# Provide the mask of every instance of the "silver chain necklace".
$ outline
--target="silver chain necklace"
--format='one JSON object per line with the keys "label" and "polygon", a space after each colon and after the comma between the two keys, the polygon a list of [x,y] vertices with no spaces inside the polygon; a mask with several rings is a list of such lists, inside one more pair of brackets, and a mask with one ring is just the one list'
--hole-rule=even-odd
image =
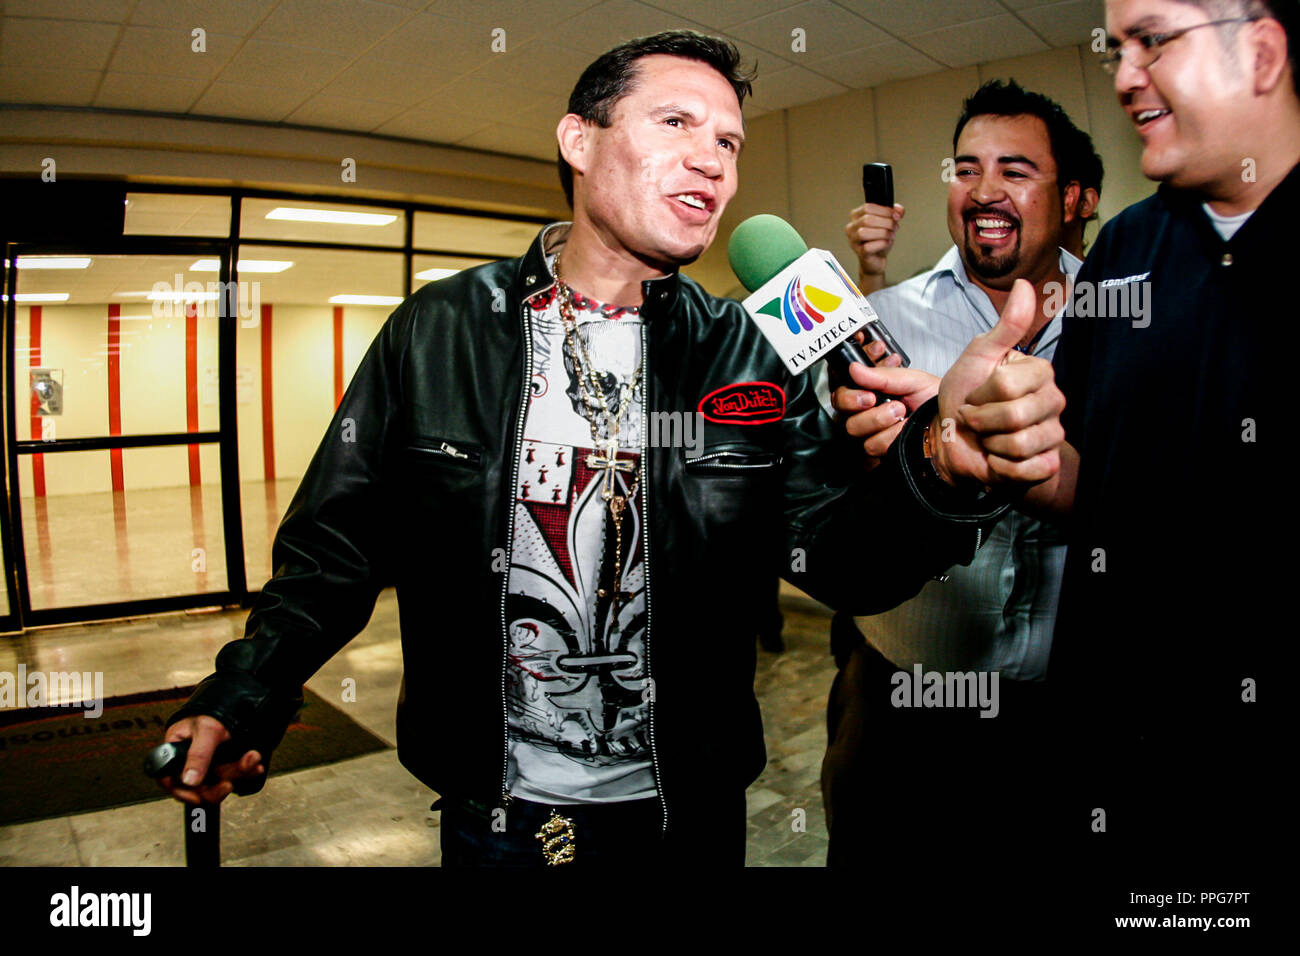
{"label": "silver chain necklace", "polygon": [[[554,262],[559,311],[564,325],[566,340],[577,375],[582,413],[588,422],[596,452],[587,456],[586,463],[590,469],[603,471],[601,497],[606,502],[615,531],[615,566],[611,589],[598,589],[598,597],[613,596],[613,608],[616,613],[619,605],[631,598],[631,594],[620,590],[622,574],[622,524],[627,501],[635,495],[640,476],[634,463],[617,457],[621,425],[643,375],[645,363],[643,355],[619,408],[611,415],[607,400],[585,345],[577,332],[577,323],[573,313],[570,288],[562,279],[558,254]],[[618,472],[636,474],[626,495],[617,493],[616,478]],[[600,410],[599,417],[588,413],[589,399],[593,393]],[[600,438],[600,423],[604,421],[606,438]]]}

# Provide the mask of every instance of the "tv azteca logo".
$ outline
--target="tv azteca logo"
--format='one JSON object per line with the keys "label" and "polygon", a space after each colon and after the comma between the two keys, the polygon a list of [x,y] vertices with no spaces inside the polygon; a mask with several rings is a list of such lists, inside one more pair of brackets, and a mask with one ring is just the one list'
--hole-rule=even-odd
{"label": "tv azteca logo", "polygon": [[774,298],[757,310],[761,314],[766,314],[784,320],[791,333],[796,335],[803,331],[811,331],[815,324],[824,323],[827,314],[835,311],[844,299],[811,285],[805,286],[801,276],[797,275],[788,283],[784,295]]}

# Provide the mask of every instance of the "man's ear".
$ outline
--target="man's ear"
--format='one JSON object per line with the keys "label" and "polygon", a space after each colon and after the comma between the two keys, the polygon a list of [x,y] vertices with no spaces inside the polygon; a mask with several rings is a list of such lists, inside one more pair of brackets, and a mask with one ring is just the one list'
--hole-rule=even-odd
{"label": "man's ear", "polygon": [[589,128],[588,122],[575,113],[567,113],[558,123],[556,132],[560,153],[575,173],[585,173],[587,166],[587,153],[590,145]]}
{"label": "man's ear", "polygon": [[1063,194],[1063,223],[1067,224],[1072,222],[1078,216],[1080,197],[1080,184],[1076,181],[1072,181],[1067,184]]}
{"label": "man's ear", "polygon": [[1255,92],[1259,94],[1270,93],[1284,79],[1288,62],[1286,31],[1277,20],[1264,18],[1249,24],[1255,53],[1254,68]]}
{"label": "man's ear", "polygon": [[1081,219],[1085,221],[1091,220],[1094,216],[1099,205],[1100,198],[1098,191],[1094,188],[1090,187],[1082,191],[1078,205],[1078,214]]}

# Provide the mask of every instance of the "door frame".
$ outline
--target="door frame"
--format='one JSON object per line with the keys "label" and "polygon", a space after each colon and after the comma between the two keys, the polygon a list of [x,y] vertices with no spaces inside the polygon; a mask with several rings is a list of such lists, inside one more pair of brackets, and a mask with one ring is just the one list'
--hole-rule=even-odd
{"label": "door frame", "polygon": [[[0,526],[10,614],[0,616],[0,632],[19,632],[30,627],[79,621],[137,616],[209,606],[248,606],[239,479],[235,356],[238,308],[232,313],[225,295],[218,299],[218,395],[219,429],[215,432],[189,432],[83,438],[17,441],[18,406],[29,398],[17,394],[20,377],[16,362],[17,257],[24,255],[156,256],[167,255],[217,257],[220,261],[220,279],[226,289],[235,277],[231,266],[236,260],[236,246],[230,239],[171,239],[164,237],[125,237],[116,240],[60,243],[6,243],[4,339],[3,384],[6,413],[4,467],[7,508],[0,508]],[[193,444],[218,444],[220,465],[220,493],[227,578],[226,590],[39,609],[32,609],[22,526],[22,503],[18,464],[20,455]]]}

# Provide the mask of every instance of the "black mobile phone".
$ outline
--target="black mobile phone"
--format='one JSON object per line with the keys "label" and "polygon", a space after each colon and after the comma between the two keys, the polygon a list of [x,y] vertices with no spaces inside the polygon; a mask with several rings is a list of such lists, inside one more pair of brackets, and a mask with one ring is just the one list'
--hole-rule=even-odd
{"label": "black mobile phone", "polygon": [[[892,209],[894,198],[892,167],[886,163],[869,163],[863,165],[863,182],[864,198],[866,202],[885,206]],[[910,360],[905,351],[899,346],[882,321],[872,321],[862,328],[867,341],[877,341],[886,345],[886,351],[879,361],[883,361],[890,354],[899,354],[902,367],[910,367]],[[841,344],[836,354],[837,369],[846,381],[850,380],[847,371],[847,364],[856,361],[871,366],[878,363],[869,358],[864,350],[853,339]],[[888,400],[890,396],[876,392],[878,404]]]}
{"label": "black mobile phone", "polygon": [[888,163],[869,163],[863,165],[863,189],[865,202],[881,205],[891,208],[894,204],[894,192],[892,168]]}

